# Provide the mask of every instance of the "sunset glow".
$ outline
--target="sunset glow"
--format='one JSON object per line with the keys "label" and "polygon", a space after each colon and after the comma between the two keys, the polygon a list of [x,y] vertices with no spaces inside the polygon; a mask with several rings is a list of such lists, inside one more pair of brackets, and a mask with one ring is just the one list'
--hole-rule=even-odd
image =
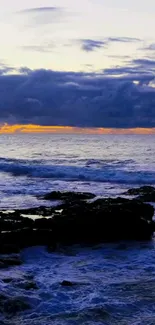
{"label": "sunset glow", "polygon": [[29,124],[27,125],[17,124],[13,125],[5,124],[0,126],[0,134],[6,134],[27,133],[57,133],[55,134],[64,133],[87,134],[155,134],[155,128],[130,128],[126,129],[120,128],[85,128],[66,126],[45,126]]}

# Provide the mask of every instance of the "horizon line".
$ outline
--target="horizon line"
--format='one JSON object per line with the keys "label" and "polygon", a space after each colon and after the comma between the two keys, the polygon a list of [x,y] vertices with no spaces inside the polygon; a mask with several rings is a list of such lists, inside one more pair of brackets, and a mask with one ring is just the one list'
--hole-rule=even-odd
{"label": "horizon line", "polygon": [[155,134],[155,127],[151,128],[136,127],[134,128],[122,128],[90,127],[85,127],[65,126],[53,125],[45,126],[34,124],[13,124],[3,123],[5,124],[0,124],[0,134],[10,134],[37,133],[50,133],[57,134],[61,133],[72,134],[72,133],[79,134],[128,134]]}

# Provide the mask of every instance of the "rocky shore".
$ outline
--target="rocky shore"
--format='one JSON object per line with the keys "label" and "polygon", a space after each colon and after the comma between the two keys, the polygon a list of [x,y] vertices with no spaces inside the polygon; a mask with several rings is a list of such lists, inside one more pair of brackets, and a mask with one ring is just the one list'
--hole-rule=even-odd
{"label": "rocky shore", "polygon": [[32,246],[41,245],[47,246],[48,250],[55,250],[62,245],[71,245],[75,244],[86,245],[91,245],[103,242],[111,242],[125,240],[150,240],[154,234],[155,225],[153,220],[154,212],[154,206],[145,202],[155,202],[155,188],[146,186],[138,189],[131,189],[124,195],[128,196],[132,195],[132,199],[123,197],[113,198],[96,198],[92,193],[56,192],[52,192],[45,195],[43,199],[50,200],[58,200],[58,206],[54,207],[41,207],[29,209],[12,211],[0,211],[0,254],[16,254],[14,258],[0,258],[0,268],[6,267],[12,265],[17,265],[20,261],[17,256],[21,249]]}
{"label": "rocky shore", "polygon": [[[145,249],[152,238],[155,228],[155,223],[153,219],[154,213],[154,207],[149,202],[154,202],[155,187],[142,187],[138,189],[131,189],[124,193],[123,197],[113,198],[97,198],[92,193],[52,192],[45,195],[44,199],[48,200],[59,201],[56,207],[41,207],[23,210],[7,211],[0,211],[0,262],[1,276],[0,313],[0,324],[9,325],[16,324],[16,319],[25,312],[31,312],[36,309],[35,300],[37,296],[38,302],[42,304],[42,299],[46,291],[46,287],[41,292],[40,285],[40,278],[37,278],[34,266],[32,271],[30,263],[30,269],[24,268],[19,273],[19,268],[22,268],[24,264],[23,253],[22,249],[33,246],[42,245],[46,247],[45,252],[51,256],[50,252],[67,252],[75,248],[70,246],[76,244],[83,246],[91,246],[102,243],[119,243],[114,253],[118,258],[126,248],[126,242],[120,243],[123,240],[139,242],[146,241],[143,245]],[[60,259],[53,260],[44,271],[40,270],[41,275],[47,277],[48,268],[55,262],[52,269],[54,273],[59,262],[62,268],[61,274],[54,283],[48,297],[54,291],[56,295],[68,292],[69,295],[75,292],[76,296],[81,294],[81,290],[87,295],[87,287],[91,288],[94,294],[94,288],[92,284],[81,279],[72,278],[71,273],[66,276],[63,266],[63,254],[62,257],[62,265]],[[80,264],[72,258],[74,267],[79,267],[79,274],[81,271]],[[17,270],[17,277],[15,272],[10,272],[14,266]],[[103,268],[103,262],[97,266]],[[109,277],[109,264],[107,264],[108,274]],[[56,275],[49,270],[49,274],[54,274],[54,279]],[[96,251],[98,245],[93,247]],[[144,284],[142,284],[142,290],[144,290]],[[119,289],[119,293],[125,291]],[[53,297],[49,299],[51,304]],[[90,250],[94,253],[94,249]],[[107,251],[107,259],[109,255]],[[64,261],[66,261],[66,255]]]}

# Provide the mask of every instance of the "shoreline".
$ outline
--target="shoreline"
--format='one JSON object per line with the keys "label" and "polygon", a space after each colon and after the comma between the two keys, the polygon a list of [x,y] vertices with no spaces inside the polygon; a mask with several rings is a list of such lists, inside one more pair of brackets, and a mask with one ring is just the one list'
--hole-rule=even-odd
{"label": "shoreline", "polygon": [[138,188],[138,193],[134,192],[135,198],[132,198],[134,188],[128,194],[131,198],[95,198],[92,193],[52,192],[47,194],[45,199],[54,200],[59,197],[61,203],[56,207],[42,207],[10,211],[0,212],[0,224],[1,228],[0,239],[0,321],[3,325],[32,324],[40,325],[45,324],[70,324],[70,322],[83,324],[97,321],[101,323],[109,319],[108,324],[118,324],[124,319],[124,325],[130,314],[131,324],[136,312],[139,318],[146,317],[145,309],[152,304],[152,317],[154,317],[154,296],[153,292],[155,271],[154,264],[154,253],[155,243],[153,239],[153,233],[155,229],[155,222],[153,221],[154,209],[152,205],[144,202],[146,198],[152,200],[155,192],[155,188],[149,187]]}

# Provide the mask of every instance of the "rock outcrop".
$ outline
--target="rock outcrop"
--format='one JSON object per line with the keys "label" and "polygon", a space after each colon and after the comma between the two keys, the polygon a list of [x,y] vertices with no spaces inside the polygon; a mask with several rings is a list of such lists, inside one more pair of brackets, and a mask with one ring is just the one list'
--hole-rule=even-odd
{"label": "rock outcrop", "polygon": [[144,187],[130,189],[124,194],[135,196],[137,197],[137,199],[143,202],[155,202],[155,188],[151,186],[142,186]]}
{"label": "rock outcrop", "polygon": [[[110,242],[124,240],[150,240],[154,231],[154,221],[153,223],[154,208],[149,204],[144,203],[138,199],[131,200],[122,198],[103,198],[85,202],[86,196],[88,200],[94,196],[86,192],[85,200],[82,193],[82,195],[75,193],[70,195],[62,193],[63,203],[56,207],[42,207],[24,210],[18,210],[11,213],[7,213],[1,212],[0,217],[0,253],[17,253],[21,248],[37,245],[46,245],[50,250],[55,249],[61,245],[83,244],[85,245],[103,242]],[[39,213],[38,219],[33,220],[28,216],[33,215],[37,216]],[[23,214],[28,217],[22,217]]]}

